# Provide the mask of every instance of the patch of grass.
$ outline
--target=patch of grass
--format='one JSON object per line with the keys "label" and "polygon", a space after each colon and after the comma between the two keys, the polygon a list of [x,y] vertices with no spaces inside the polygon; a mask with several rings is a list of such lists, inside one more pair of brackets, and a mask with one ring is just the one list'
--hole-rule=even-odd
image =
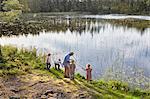
{"label": "patch of grass", "polygon": [[1,49],[2,54],[4,62],[3,60],[3,63],[0,63],[1,75],[1,76],[18,75],[28,73],[33,69],[42,69],[40,70],[44,69],[44,64],[41,59],[41,56],[37,56],[36,54],[36,50],[34,49],[30,51],[29,51],[25,49],[17,49],[16,47],[8,46],[2,46]]}
{"label": "patch of grass", "polygon": [[[103,98],[106,99],[123,99],[121,98],[130,99],[139,99],[141,96],[133,94],[133,91],[131,92],[129,87],[128,84],[127,84],[123,82],[117,81],[113,81],[105,82],[104,80],[100,80],[96,81],[96,80],[89,82],[88,82],[79,74],[76,75],[76,79],[77,79],[81,82],[82,82],[83,85],[87,86],[87,87],[96,91],[103,95]],[[147,94],[146,96],[146,94],[141,97],[143,97],[150,96]],[[142,94],[142,93],[141,89],[139,93]]]}
{"label": "patch of grass", "polygon": [[50,71],[56,78],[63,79],[64,78],[63,71],[61,70],[56,70],[54,67],[50,69]]}

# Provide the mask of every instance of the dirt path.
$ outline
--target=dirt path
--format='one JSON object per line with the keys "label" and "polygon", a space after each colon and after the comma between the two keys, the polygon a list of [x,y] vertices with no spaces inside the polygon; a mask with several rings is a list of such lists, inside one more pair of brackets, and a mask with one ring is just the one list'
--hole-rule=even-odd
{"label": "dirt path", "polygon": [[58,99],[90,99],[92,98],[90,95],[89,91],[86,91],[84,87],[77,85],[72,81],[71,81],[68,79],[60,79],[52,77],[50,75],[32,74],[29,74],[25,75],[16,77],[8,78],[10,79],[5,79],[1,78],[0,81],[0,99],[9,99],[7,98],[17,99],[21,98],[22,99]]}

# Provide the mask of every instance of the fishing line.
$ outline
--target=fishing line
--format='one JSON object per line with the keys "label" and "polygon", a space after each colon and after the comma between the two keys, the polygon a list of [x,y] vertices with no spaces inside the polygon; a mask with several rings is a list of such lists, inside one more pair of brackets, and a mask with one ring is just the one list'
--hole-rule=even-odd
{"label": "fishing line", "polygon": [[[72,56],[76,62],[77,65],[79,66],[81,70],[86,71],[86,69],[82,66],[86,66],[77,62],[79,61],[73,56]],[[54,53],[56,54],[52,53],[54,54],[51,53],[52,57],[50,58],[53,60],[51,60],[54,64],[55,60],[54,62],[55,55],[59,55],[62,56],[60,54],[62,53]],[[42,48],[44,49],[44,52],[50,53],[50,50],[46,48]],[[93,70],[94,73],[99,75],[100,74],[96,72],[98,71]],[[41,49],[37,47],[36,49],[39,50]],[[96,78],[95,74],[94,76],[93,74],[94,78]],[[79,70],[78,68],[77,70]],[[63,50],[63,52],[64,52],[64,51]]]}
{"label": "fishing line", "polygon": [[[83,70],[85,71],[85,68],[82,67],[82,66],[85,66],[81,64],[77,63],[77,59],[74,56],[73,57],[75,59],[77,65]],[[81,65],[82,65],[82,66]]]}
{"label": "fishing line", "polygon": [[[84,65],[77,63],[77,59],[73,56],[73,57],[75,60],[77,65],[84,71],[86,71],[86,69],[81,66],[85,66]],[[98,73],[94,70],[92,68],[92,71],[96,74],[100,74]],[[96,75],[93,75],[95,79],[96,77],[97,79]]]}

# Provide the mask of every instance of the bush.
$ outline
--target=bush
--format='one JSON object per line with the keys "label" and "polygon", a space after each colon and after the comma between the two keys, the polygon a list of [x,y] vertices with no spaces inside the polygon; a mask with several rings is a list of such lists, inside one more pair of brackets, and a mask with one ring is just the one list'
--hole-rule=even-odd
{"label": "bush", "polygon": [[142,94],[140,90],[140,89],[137,88],[133,90],[133,95],[137,96],[141,96]]}
{"label": "bush", "polygon": [[44,69],[44,65],[45,66],[42,61],[41,59],[42,59],[41,57],[36,55],[36,50],[34,49],[30,51],[29,51],[25,49],[20,49],[20,50],[15,47],[9,46],[3,46],[1,49],[3,50],[1,51],[3,56],[3,59],[6,60],[2,63],[0,63],[0,69],[2,69],[1,74],[0,72],[1,77],[3,75],[14,75],[25,74],[23,73],[28,72],[29,74],[30,70],[35,69]]}
{"label": "bush", "polygon": [[124,83],[120,81],[109,81],[108,83],[108,87],[111,89],[115,90],[128,91],[129,89],[129,87],[127,83]]}
{"label": "bush", "polygon": [[4,12],[0,13],[1,20],[0,21],[7,22],[16,22],[14,21],[19,20],[19,16],[21,15],[21,11],[17,10],[13,10],[15,11]]}
{"label": "bush", "polygon": [[130,92],[135,96],[139,96],[143,97],[146,96],[150,96],[150,92],[149,91],[145,91],[138,88],[134,89]]}
{"label": "bush", "polygon": [[78,73],[77,73],[76,77],[81,79],[85,79],[85,77]]}

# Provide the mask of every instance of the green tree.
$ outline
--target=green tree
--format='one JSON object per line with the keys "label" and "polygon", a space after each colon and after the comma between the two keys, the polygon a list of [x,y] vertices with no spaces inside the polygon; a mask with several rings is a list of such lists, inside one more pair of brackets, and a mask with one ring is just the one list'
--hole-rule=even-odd
{"label": "green tree", "polygon": [[20,4],[18,0],[6,0],[8,1],[3,1],[3,6],[4,4],[3,9],[4,11],[8,11],[17,10],[22,10],[23,5]]}
{"label": "green tree", "polygon": [[9,22],[16,21],[14,20],[19,19],[19,17],[22,12],[23,5],[20,4],[18,0],[7,0],[6,2],[6,0],[2,2],[3,7],[1,8],[5,11],[1,13],[0,16],[2,20],[2,21]]}
{"label": "green tree", "polygon": [[[30,11],[28,3],[28,0],[19,0],[20,5],[21,3],[22,9],[22,11],[25,12],[29,12]],[[24,6],[22,6],[22,5],[23,5]]]}

